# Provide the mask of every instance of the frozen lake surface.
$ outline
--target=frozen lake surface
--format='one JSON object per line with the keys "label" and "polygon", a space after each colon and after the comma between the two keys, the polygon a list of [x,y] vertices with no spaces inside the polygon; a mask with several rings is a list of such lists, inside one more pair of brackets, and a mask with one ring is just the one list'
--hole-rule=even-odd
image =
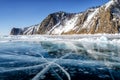
{"label": "frozen lake surface", "polygon": [[120,36],[119,34],[113,35],[109,35],[105,34],[103,35],[100,34],[96,35],[69,35],[59,36],[53,35],[55,36],[42,35],[22,36],[0,36],[0,80],[120,80]]}

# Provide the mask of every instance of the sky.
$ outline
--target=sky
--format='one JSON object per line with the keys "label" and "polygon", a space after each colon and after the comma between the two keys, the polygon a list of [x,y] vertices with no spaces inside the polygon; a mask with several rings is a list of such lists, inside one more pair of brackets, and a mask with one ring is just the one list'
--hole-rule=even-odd
{"label": "sky", "polygon": [[98,6],[102,5],[109,1],[110,0],[0,0],[0,34],[4,35],[8,35],[9,34],[11,29],[14,27],[16,27],[21,28],[30,26],[36,24],[40,23],[41,21],[51,13],[57,12],[59,11],[63,11],[72,13],[76,13],[84,11],[89,8],[91,7]]}

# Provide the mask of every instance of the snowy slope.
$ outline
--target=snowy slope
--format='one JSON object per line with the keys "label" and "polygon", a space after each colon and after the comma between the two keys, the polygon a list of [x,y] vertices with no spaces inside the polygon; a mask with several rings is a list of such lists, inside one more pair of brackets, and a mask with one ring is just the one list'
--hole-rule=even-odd
{"label": "snowy slope", "polygon": [[39,24],[33,26],[31,26],[26,29],[25,28],[23,34],[27,35],[32,34],[33,34],[37,33],[39,26]]}
{"label": "snowy slope", "polygon": [[96,15],[98,12],[99,14],[99,8],[95,8],[97,9],[94,9],[94,11],[88,14],[88,16],[85,22],[84,23],[82,28],[87,28],[85,27],[90,28],[90,24],[93,23],[92,20]]}
{"label": "snowy slope", "polygon": [[61,34],[69,31],[75,27],[76,22],[78,18],[78,14],[77,14],[72,18],[70,20],[66,19],[62,25],[62,22],[60,22],[53,27],[50,31],[52,31],[51,34]]}

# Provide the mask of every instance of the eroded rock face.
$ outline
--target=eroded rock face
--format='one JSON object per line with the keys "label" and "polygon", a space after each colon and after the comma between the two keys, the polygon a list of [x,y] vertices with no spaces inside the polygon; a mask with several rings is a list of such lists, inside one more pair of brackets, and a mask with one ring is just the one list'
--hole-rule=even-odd
{"label": "eroded rock face", "polygon": [[87,26],[86,27],[81,29],[78,33],[88,33],[92,34],[99,33],[118,33],[118,25],[116,21],[113,21],[113,15],[111,13],[110,9],[106,10],[104,9],[106,8],[102,7],[98,9],[98,12],[100,13],[98,13],[92,18],[88,24],[86,22]]}
{"label": "eroded rock face", "polygon": [[23,32],[21,32],[17,31],[19,33],[16,33],[16,28],[11,31],[12,35],[21,34],[23,33],[23,35],[42,34],[56,35],[68,34],[88,34],[105,33],[111,33],[109,34],[119,33],[120,31],[120,1],[118,0],[112,0],[107,3],[106,4],[99,7],[89,9],[84,12],[75,14],[71,13],[62,12],[62,11],[54,13],[51,14],[46,17],[41,23],[36,26],[34,26],[24,29]]}

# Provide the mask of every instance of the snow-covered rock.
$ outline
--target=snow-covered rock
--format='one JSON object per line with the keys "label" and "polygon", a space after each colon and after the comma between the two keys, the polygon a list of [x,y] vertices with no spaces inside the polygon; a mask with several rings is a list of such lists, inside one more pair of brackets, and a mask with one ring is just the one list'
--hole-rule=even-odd
{"label": "snow-covered rock", "polygon": [[[119,33],[120,31],[120,1],[118,0],[110,0],[109,2],[99,7],[93,8],[91,8],[83,12],[79,13],[67,13],[62,11],[54,13],[53,13],[49,15],[39,24],[35,25],[22,29],[22,33],[21,30],[19,28],[20,32],[15,30],[17,29],[12,29],[11,34],[14,35],[22,34],[24,35],[41,34],[50,34],[54,35],[69,34],[89,34],[104,33],[108,33],[112,34]],[[17,32],[19,33],[16,33]]]}

